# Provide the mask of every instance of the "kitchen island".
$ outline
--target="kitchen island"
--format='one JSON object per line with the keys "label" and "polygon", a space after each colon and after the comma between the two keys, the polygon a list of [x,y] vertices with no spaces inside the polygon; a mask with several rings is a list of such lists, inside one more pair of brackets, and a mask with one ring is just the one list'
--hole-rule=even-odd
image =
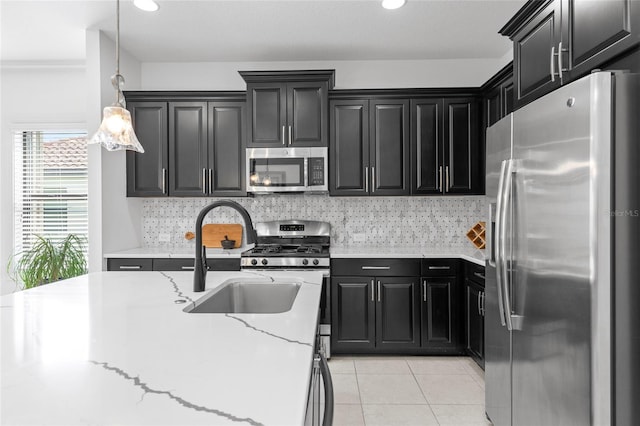
{"label": "kitchen island", "polygon": [[[203,424],[300,425],[304,422],[311,371],[322,279],[322,274],[314,272],[275,272],[271,273],[233,272],[208,272],[205,292],[193,293],[193,272],[98,272],[4,296],[0,299],[1,323],[1,365],[0,424],[22,425],[37,424],[92,425],[196,425]],[[183,312],[185,308],[228,280],[249,278],[268,284],[274,280],[298,281],[302,284],[290,311],[279,314],[201,314]]]}

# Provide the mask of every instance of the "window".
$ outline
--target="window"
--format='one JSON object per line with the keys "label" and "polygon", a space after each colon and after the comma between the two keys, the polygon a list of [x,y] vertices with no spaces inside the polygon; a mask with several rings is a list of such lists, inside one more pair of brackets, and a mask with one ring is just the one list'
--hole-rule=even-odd
{"label": "window", "polygon": [[29,249],[37,238],[36,235],[55,240],[61,239],[72,233],[88,238],[88,203],[87,199],[88,183],[86,132],[68,131],[19,131],[14,133],[15,149],[14,186],[15,229],[14,250],[18,252]]}

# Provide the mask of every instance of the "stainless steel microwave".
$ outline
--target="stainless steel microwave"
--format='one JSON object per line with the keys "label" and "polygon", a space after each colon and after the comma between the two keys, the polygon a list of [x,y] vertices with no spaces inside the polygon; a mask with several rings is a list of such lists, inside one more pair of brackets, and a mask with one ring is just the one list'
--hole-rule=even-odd
{"label": "stainless steel microwave", "polygon": [[256,193],[293,192],[328,192],[328,149],[324,147],[300,147],[293,148],[287,147],[285,148],[247,148],[246,153],[247,192]]}

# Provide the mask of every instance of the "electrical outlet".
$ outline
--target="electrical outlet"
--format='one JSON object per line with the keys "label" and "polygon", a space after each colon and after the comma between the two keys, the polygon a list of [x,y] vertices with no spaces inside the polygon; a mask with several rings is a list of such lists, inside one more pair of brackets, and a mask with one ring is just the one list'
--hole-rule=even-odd
{"label": "electrical outlet", "polygon": [[352,242],[357,243],[362,243],[366,241],[366,234],[364,233],[353,233],[352,235],[351,233],[351,238]]}
{"label": "electrical outlet", "polygon": [[170,234],[166,233],[160,233],[158,236],[158,241],[161,242],[170,242]]}

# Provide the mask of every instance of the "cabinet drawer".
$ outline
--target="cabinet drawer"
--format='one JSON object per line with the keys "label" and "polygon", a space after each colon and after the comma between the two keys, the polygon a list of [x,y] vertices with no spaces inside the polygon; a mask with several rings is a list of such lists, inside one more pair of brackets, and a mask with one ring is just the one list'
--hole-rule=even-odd
{"label": "cabinet drawer", "polygon": [[[153,259],[153,270],[158,271],[194,271],[194,258],[167,258],[165,259]],[[236,271],[240,270],[240,258],[233,258],[231,259],[207,259],[208,269],[212,271]]]}
{"label": "cabinet drawer", "polygon": [[422,261],[421,276],[449,276],[456,275],[460,266],[460,259],[423,259]]}
{"label": "cabinet drawer", "polygon": [[381,258],[377,259],[331,259],[331,274],[337,276],[418,276],[420,272],[420,259],[390,259]]}
{"label": "cabinet drawer", "polygon": [[109,258],[107,261],[107,271],[152,271],[152,259],[148,258]]}
{"label": "cabinet drawer", "polygon": [[484,289],[485,283],[485,267],[480,265],[475,264],[471,262],[465,262],[465,276],[471,281],[483,287]]}

